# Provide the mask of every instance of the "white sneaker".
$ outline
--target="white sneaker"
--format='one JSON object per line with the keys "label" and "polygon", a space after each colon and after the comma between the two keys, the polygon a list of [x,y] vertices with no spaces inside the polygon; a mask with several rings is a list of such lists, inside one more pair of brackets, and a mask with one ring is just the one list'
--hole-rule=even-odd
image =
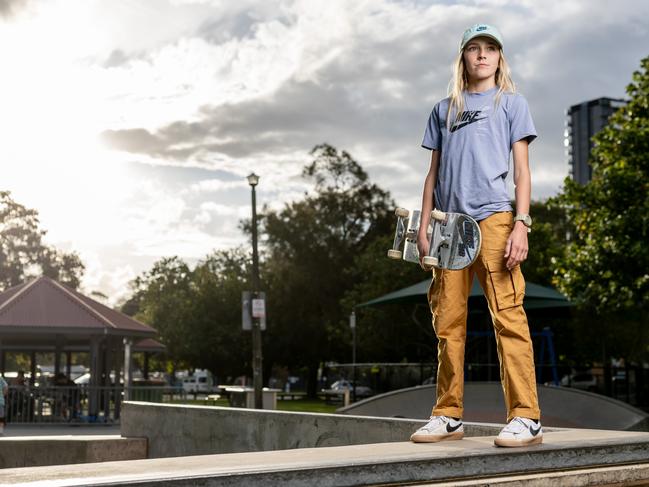
{"label": "white sneaker", "polygon": [[429,422],[411,435],[410,440],[414,442],[437,442],[445,440],[461,440],[464,434],[462,420],[454,420],[453,418],[445,416],[431,416]]}
{"label": "white sneaker", "polygon": [[496,446],[509,447],[517,447],[543,443],[542,442],[543,433],[540,421],[535,421],[531,419],[520,417],[514,417],[501,431],[494,441]]}

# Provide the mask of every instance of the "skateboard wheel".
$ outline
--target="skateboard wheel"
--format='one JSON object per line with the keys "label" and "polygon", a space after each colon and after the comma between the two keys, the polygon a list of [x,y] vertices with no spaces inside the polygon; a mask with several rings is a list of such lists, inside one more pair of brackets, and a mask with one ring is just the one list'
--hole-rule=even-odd
{"label": "skateboard wheel", "polygon": [[402,252],[398,250],[390,249],[387,253],[388,258],[395,259],[401,259],[402,257]]}
{"label": "skateboard wheel", "polygon": [[432,210],[431,213],[431,219],[441,221],[446,219],[446,213],[438,210]]}
{"label": "skateboard wheel", "polygon": [[427,256],[423,257],[423,262],[424,266],[429,267],[433,267],[438,265],[438,259],[434,257],[430,256]]}
{"label": "skateboard wheel", "polygon": [[407,218],[409,215],[409,210],[404,208],[396,208],[395,213],[396,216],[399,217]]}

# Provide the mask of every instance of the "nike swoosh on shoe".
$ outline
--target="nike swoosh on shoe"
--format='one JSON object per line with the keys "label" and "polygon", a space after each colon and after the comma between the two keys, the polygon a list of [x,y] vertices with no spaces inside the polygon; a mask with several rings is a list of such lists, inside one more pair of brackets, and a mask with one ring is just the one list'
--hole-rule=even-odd
{"label": "nike swoosh on shoe", "polygon": [[446,429],[448,433],[451,433],[459,429],[462,425],[462,423],[459,423],[455,426],[451,426],[451,424],[449,423],[447,423]]}
{"label": "nike swoosh on shoe", "polygon": [[540,425],[539,428],[536,430],[535,431],[531,425],[529,428],[530,433],[534,436],[537,436],[540,431],[541,431],[542,427]]}

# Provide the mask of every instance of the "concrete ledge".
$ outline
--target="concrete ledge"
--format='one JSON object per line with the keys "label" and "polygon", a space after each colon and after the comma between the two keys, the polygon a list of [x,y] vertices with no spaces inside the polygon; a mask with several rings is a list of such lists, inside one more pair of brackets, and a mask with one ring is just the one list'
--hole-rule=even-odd
{"label": "concrete ledge", "polygon": [[[2,479],[3,485],[35,485],[39,482],[60,487],[85,485],[90,486],[124,486],[134,484],[153,487],[218,486],[264,486],[271,485],[294,486],[315,485],[327,487],[398,483],[449,482],[457,486],[459,481],[474,481],[516,475],[545,475],[575,469],[589,469],[627,464],[637,478],[645,479],[647,470],[640,465],[649,462],[649,434],[644,433],[597,430],[567,430],[545,433],[543,445],[512,449],[493,447],[493,437],[466,438],[462,440],[430,444],[416,444],[408,442],[316,448],[143,460],[69,466],[42,467],[4,470]],[[608,478],[616,475],[614,469],[607,472]]]}
{"label": "concrete ledge", "polygon": [[[374,443],[407,441],[412,433],[427,421],[398,418],[383,418],[334,414],[307,413],[201,406],[124,402],[121,416],[121,434],[125,437],[144,437],[148,439],[149,458],[156,458],[207,454],[278,450],[300,448],[340,446]],[[502,426],[493,424],[465,423],[465,435],[474,437],[498,434]]]}
{"label": "concrete ledge", "polygon": [[147,458],[147,442],[145,438],[123,438],[119,436],[93,435],[85,436],[47,436],[9,437],[0,438],[0,468],[10,468],[89,463],[112,461],[143,459]]}

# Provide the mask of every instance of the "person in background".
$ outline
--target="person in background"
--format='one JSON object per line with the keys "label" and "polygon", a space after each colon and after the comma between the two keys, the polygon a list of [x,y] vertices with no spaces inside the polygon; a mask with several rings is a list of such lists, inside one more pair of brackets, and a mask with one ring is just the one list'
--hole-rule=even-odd
{"label": "person in background", "polygon": [[0,436],[4,435],[5,419],[5,399],[8,393],[8,385],[4,378],[0,374]]}

